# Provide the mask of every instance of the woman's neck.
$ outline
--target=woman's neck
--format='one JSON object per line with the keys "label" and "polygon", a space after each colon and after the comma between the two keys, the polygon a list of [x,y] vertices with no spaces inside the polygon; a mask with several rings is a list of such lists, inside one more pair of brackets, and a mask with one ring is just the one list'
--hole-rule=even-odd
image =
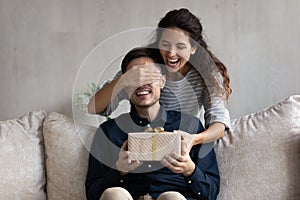
{"label": "woman's neck", "polygon": [[187,64],[179,70],[175,72],[171,72],[169,71],[167,75],[167,77],[169,81],[176,81],[180,80],[184,78],[191,68],[191,65]]}

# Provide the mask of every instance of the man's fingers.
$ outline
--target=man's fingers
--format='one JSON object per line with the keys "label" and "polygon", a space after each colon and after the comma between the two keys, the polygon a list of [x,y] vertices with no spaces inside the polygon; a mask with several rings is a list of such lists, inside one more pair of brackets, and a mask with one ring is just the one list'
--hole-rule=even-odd
{"label": "man's fingers", "polygon": [[126,151],[128,148],[128,140],[126,140],[121,147],[121,150]]}
{"label": "man's fingers", "polygon": [[142,165],[142,162],[138,161],[134,161],[130,164],[129,168],[130,170],[134,170],[138,167]]}
{"label": "man's fingers", "polygon": [[187,149],[186,143],[185,140],[181,140],[181,155],[184,155],[186,153]]}
{"label": "man's fingers", "polygon": [[177,162],[179,161],[174,162],[174,160],[172,161],[168,160],[170,159],[164,158],[161,162],[163,165],[175,173],[182,173],[183,171],[183,163]]}
{"label": "man's fingers", "polygon": [[177,159],[175,158],[170,155],[166,156],[165,157],[163,160],[166,161],[166,164],[171,165],[177,165],[175,164],[179,161],[175,160]]}
{"label": "man's fingers", "polygon": [[161,162],[165,167],[169,167],[171,164],[165,157]]}
{"label": "man's fingers", "polygon": [[128,158],[129,154],[128,150],[127,152],[128,146],[128,140],[126,140],[121,147],[121,149],[119,153],[119,158],[123,160]]}
{"label": "man's fingers", "polygon": [[124,160],[128,158],[129,154],[129,152],[125,151],[120,151],[119,156],[120,159]]}

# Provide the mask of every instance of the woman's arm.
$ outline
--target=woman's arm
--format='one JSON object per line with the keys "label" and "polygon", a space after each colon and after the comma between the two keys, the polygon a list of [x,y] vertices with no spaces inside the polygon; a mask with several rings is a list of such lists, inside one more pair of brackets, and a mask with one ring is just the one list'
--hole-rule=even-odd
{"label": "woman's arm", "polygon": [[200,144],[207,143],[218,140],[224,136],[225,129],[225,125],[223,123],[217,122],[212,125],[207,129],[200,134],[201,133],[196,134],[194,139],[193,144],[194,145]]}
{"label": "woman's arm", "polygon": [[203,144],[218,140],[224,136],[225,129],[225,125],[222,123],[219,122],[215,123],[207,129],[203,131],[196,134],[191,134],[180,130],[181,135],[185,141],[186,147],[186,152],[189,152],[193,146],[200,144]]}
{"label": "woman's arm", "polygon": [[117,84],[119,80],[120,80],[122,75],[119,76],[109,83],[108,83],[95,93],[95,95],[91,98],[89,103],[88,106],[88,112],[91,114],[97,114],[103,112],[108,105],[109,105],[111,101],[122,89],[121,84]]}

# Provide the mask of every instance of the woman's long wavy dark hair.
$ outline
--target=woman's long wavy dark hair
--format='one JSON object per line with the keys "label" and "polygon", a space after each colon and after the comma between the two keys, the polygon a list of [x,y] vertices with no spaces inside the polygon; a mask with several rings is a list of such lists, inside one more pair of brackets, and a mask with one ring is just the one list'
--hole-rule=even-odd
{"label": "woman's long wavy dark hair", "polygon": [[[153,42],[148,46],[154,48],[154,47],[158,48],[158,44],[164,29],[165,28],[178,28],[183,30],[189,34],[188,36],[192,39],[191,44],[193,46],[201,46],[201,48],[197,48],[197,51],[201,51],[202,48],[207,52],[210,57],[223,77],[223,86],[225,90],[226,96],[226,100],[227,102],[232,91],[230,87],[230,79],[225,66],[208,48],[208,46],[204,39],[202,35],[202,31],[203,29],[199,19],[186,8],[182,8],[178,10],[173,10],[167,13],[160,21],[156,30],[156,35]],[[197,63],[197,55],[199,58],[199,53],[196,52],[191,58],[189,62],[194,64]],[[224,94],[224,89],[223,92]]]}

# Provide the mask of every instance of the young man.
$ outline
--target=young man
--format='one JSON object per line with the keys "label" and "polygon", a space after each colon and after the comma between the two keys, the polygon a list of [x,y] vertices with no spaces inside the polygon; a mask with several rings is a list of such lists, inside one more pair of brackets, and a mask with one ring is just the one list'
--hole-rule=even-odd
{"label": "young man", "polygon": [[[159,104],[160,91],[164,86],[166,80],[165,76],[161,75],[159,81],[136,88],[127,87],[126,91],[130,100],[131,105],[131,109],[130,113],[123,114],[116,118],[107,121],[100,125],[96,133],[91,150],[89,161],[89,167],[86,182],[86,194],[88,200],[113,200],[136,199],[140,200],[145,199],[169,200],[196,199],[216,199],[219,191],[219,186],[220,178],[215,153],[213,149],[202,159],[198,156],[201,145],[193,146],[189,153],[186,153],[186,146],[184,141],[181,142],[182,155],[174,153],[165,156],[161,162],[147,162],[133,161],[128,159],[129,152],[127,150],[127,133],[132,132],[142,132],[148,127],[164,127],[164,131],[182,130],[192,134],[202,132],[204,128],[199,120],[195,117],[178,112],[172,111],[167,111]],[[122,74],[134,67],[144,66],[156,68],[162,74],[159,65],[155,64],[157,56],[153,50],[148,48],[139,48],[131,51],[126,55],[122,62]]]}

